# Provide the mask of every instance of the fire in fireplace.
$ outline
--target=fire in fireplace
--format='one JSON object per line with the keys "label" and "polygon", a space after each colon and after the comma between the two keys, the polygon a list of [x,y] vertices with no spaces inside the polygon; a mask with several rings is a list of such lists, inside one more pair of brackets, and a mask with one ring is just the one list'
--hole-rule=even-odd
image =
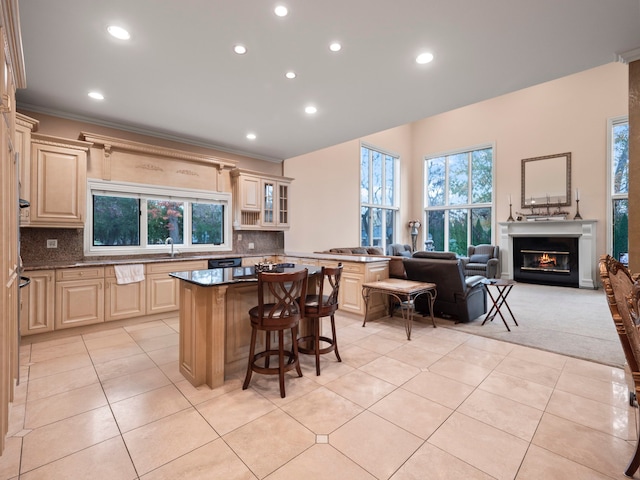
{"label": "fire in fireplace", "polygon": [[574,237],[514,237],[513,241],[514,253],[513,259],[514,263],[514,280],[523,282],[565,286],[578,287],[578,239]]}

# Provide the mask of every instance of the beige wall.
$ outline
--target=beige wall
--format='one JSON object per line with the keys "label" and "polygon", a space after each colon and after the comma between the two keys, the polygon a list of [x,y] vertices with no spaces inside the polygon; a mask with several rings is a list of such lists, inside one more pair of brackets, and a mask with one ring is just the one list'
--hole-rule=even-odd
{"label": "beige wall", "polygon": [[[335,247],[359,246],[360,242],[359,221],[360,217],[359,206],[359,175],[360,141],[401,156],[401,205],[408,205],[410,201],[409,175],[412,169],[411,160],[411,125],[406,125],[290,159],[285,160],[284,165],[285,176],[294,178],[290,190],[291,229],[285,233],[285,249],[290,252],[320,251]],[[408,222],[411,210],[403,207],[403,224]],[[407,230],[404,242],[409,243],[409,235]],[[414,216],[419,214],[419,206],[416,207]]]}
{"label": "beige wall", "polygon": [[[572,152],[572,187],[580,189],[580,211],[583,218],[598,220],[598,255],[606,251],[606,191],[607,119],[628,114],[628,66],[618,62],[603,66],[419,121],[361,139],[375,146],[400,153],[403,195],[401,207],[403,226],[412,217],[421,218],[422,204],[423,158],[428,155],[490,143],[495,146],[496,185],[494,199],[496,206],[493,230],[496,236],[498,221],[506,221],[508,214],[508,194],[513,196],[514,211],[519,210],[521,159],[565,152]],[[291,194],[292,229],[285,236],[285,248],[292,251],[319,250],[337,246],[357,245],[359,241],[358,195],[359,169],[359,139],[347,143],[284,161],[284,175],[296,178]],[[408,231],[403,228],[404,241],[408,240]],[[567,210],[575,214],[575,204]],[[328,193],[328,184],[336,193]],[[421,236],[417,245],[423,245]],[[314,215],[320,209],[321,216]]]}

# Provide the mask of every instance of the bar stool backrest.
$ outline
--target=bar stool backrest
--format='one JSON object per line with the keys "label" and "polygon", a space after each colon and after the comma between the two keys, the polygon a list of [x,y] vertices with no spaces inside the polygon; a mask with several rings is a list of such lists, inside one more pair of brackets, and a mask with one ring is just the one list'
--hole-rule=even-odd
{"label": "bar stool backrest", "polygon": [[299,271],[290,273],[276,273],[258,272],[258,310],[257,315],[259,324],[264,327],[275,328],[290,328],[298,323],[304,315],[304,304],[296,300],[306,296],[308,270],[304,269]]}

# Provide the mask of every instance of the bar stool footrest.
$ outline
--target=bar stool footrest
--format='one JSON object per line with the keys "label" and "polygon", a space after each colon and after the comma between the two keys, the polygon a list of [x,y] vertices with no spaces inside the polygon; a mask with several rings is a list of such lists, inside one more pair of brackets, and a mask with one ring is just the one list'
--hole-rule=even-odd
{"label": "bar stool footrest", "polygon": [[[278,375],[280,372],[279,366],[271,367],[261,366],[257,364],[260,359],[270,357],[276,357],[276,365],[278,364],[279,350],[268,350],[262,352],[256,353],[251,364],[251,370],[257,373],[265,374]],[[297,362],[294,353],[285,349],[284,354],[288,361],[284,364],[283,372],[286,372],[296,368]]]}
{"label": "bar stool footrest", "polygon": [[[298,350],[300,353],[314,355],[316,352],[313,344],[315,339],[315,336],[306,336],[298,339]],[[319,354],[325,354],[330,352],[335,351],[335,345],[334,341],[330,338],[324,336],[320,336],[318,341],[329,344],[327,347],[319,348]],[[309,347],[304,345],[312,345]]]}

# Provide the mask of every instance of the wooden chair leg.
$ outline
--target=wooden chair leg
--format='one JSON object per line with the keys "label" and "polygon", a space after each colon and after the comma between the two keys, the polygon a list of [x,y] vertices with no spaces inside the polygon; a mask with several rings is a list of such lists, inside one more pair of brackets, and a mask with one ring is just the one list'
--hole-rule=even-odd
{"label": "wooden chair leg", "polygon": [[636,472],[640,466],[640,430],[639,432],[638,439],[636,443],[636,449],[633,456],[628,465],[624,473],[628,477],[632,477]]}
{"label": "wooden chair leg", "polygon": [[313,338],[314,344],[315,357],[316,365],[316,375],[319,376],[320,374],[320,346],[321,324],[321,318],[313,318],[314,340]]}
{"label": "wooden chair leg", "polygon": [[[299,354],[298,345],[297,341],[292,341],[292,349],[294,356],[296,364],[296,372],[298,373],[298,377],[302,377],[303,376],[299,360]],[[299,332],[298,326],[296,326],[292,328],[292,339],[297,339],[298,335],[298,330]]]}
{"label": "wooden chair leg", "polygon": [[280,392],[281,398],[285,398],[284,371],[285,364],[284,361],[284,331],[279,329],[278,334],[278,350],[279,374]]}
{"label": "wooden chair leg", "polygon": [[243,390],[247,389],[251,379],[252,373],[252,367],[254,360],[256,340],[256,336],[257,332],[255,328],[252,327],[252,330],[250,344],[250,350],[248,360],[248,365],[244,383],[243,384]]}
{"label": "wooden chair leg", "polygon": [[[271,332],[269,331],[265,331],[265,336],[266,334],[265,341],[265,351],[268,351],[267,352],[271,350]],[[265,368],[269,368],[270,360],[270,355],[265,356]]]}
{"label": "wooden chair leg", "polygon": [[336,357],[339,362],[341,362],[341,358],[339,354],[337,342],[337,338],[336,331],[334,315],[332,314],[330,318],[331,318],[332,339],[333,341],[334,350]]}

